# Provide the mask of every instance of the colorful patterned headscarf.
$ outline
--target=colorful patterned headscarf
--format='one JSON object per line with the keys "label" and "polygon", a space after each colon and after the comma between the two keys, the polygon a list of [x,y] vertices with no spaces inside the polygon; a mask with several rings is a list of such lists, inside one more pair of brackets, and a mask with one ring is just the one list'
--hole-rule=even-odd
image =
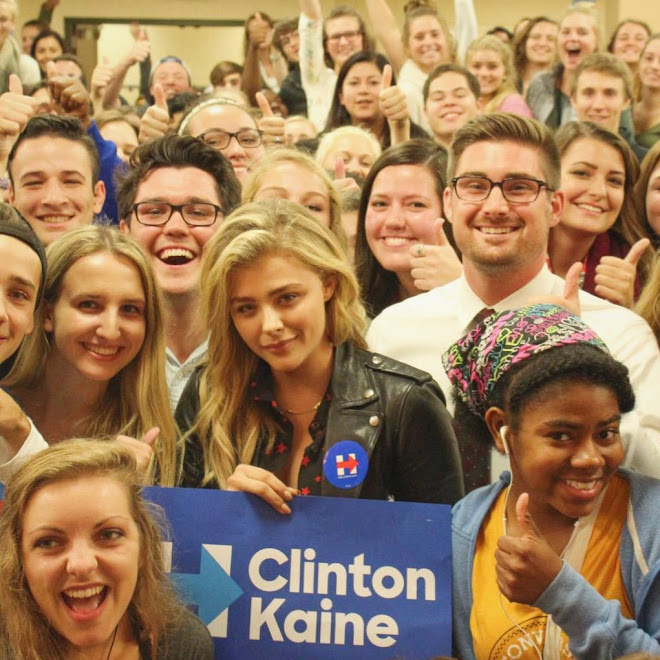
{"label": "colorful patterned headscarf", "polygon": [[562,307],[550,304],[536,304],[513,310],[492,314],[447,350],[442,359],[445,370],[458,395],[476,415],[483,417],[488,407],[490,396],[499,379],[515,364],[541,352],[561,346],[585,342],[607,351],[605,344],[581,319]]}

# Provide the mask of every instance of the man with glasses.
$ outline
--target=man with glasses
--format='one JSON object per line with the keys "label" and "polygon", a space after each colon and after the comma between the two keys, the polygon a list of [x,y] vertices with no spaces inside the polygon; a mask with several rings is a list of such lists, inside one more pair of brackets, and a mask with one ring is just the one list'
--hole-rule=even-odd
{"label": "man with glasses", "polygon": [[120,228],[138,241],[149,257],[159,286],[163,295],[167,351],[167,375],[173,410],[190,375],[206,354],[208,332],[203,322],[200,309],[200,287],[201,265],[205,245],[216,231],[222,221],[240,201],[240,186],[228,161],[217,151],[196,138],[171,135],[145,143],[133,153],[135,165],[120,181],[117,192],[120,217]]}
{"label": "man with glasses", "polygon": [[332,101],[338,72],[345,61],[356,52],[373,49],[373,44],[366,32],[364,21],[357,11],[350,6],[344,5],[333,8],[323,24],[320,0],[300,0],[301,12],[299,22],[300,48],[300,65],[302,84],[307,98],[308,116],[320,132],[324,129]]}
{"label": "man with glasses", "polygon": [[[577,293],[546,266],[549,229],[558,223],[564,204],[564,196],[560,189],[560,159],[551,131],[539,122],[510,114],[495,113],[475,118],[457,131],[449,153],[448,172],[449,185],[444,192],[444,214],[451,223],[455,241],[462,254],[463,274],[458,280],[389,307],[373,321],[367,336],[370,348],[429,371],[440,385],[451,405],[451,387],[442,366],[442,354],[489,312],[518,308],[534,300],[569,299],[580,307],[582,317],[603,339],[615,357],[628,366],[637,397],[637,419],[626,416],[624,439],[628,444],[626,464],[660,477],[660,420],[656,398],[660,374],[660,352],[650,329],[642,319],[630,311],[584,292]],[[488,481],[487,470],[472,481],[472,488]],[[464,462],[476,461],[463,444]],[[573,268],[568,279],[577,287],[577,271]]]}

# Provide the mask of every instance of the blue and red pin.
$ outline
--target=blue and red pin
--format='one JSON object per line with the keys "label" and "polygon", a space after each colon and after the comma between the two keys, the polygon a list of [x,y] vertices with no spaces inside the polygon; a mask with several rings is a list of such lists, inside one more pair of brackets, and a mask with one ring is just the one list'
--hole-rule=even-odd
{"label": "blue and red pin", "polygon": [[359,443],[347,440],[343,440],[333,445],[326,454],[323,464],[324,477],[334,486],[342,489],[351,489],[361,484],[367,475],[369,459],[367,453]]}

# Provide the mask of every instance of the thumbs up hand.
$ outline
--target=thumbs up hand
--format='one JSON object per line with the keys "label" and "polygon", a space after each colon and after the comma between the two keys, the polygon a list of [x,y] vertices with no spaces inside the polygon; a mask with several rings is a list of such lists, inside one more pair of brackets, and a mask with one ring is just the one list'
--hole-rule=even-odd
{"label": "thumbs up hand", "polygon": [[338,156],[335,162],[335,166],[333,172],[333,177],[332,186],[340,195],[361,190],[355,179],[346,176],[346,164],[342,158]]}
{"label": "thumbs up hand", "polygon": [[34,114],[37,103],[33,98],[23,95],[22,83],[16,74],[10,74],[9,79],[8,91],[0,96],[0,158],[6,159],[17,137],[24,129],[28,121]]}
{"label": "thumbs up hand", "polygon": [[411,275],[414,281],[414,286],[421,291],[427,291],[457,279],[462,274],[462,265],[456,253],[449,242],[444,231],[444,218],[438,218],[433,224],[434,244],[417,244],[410,248],[411,262]]}
{"label": "thumbs up hand", "polygon": [[141,118],[138,139],[140,143],[163,136],[169,130],[169,121],[170,117],[164,90],[160,83],[154,84],[154,96],[155,104],[149,107]]}
{"label": "thumbs up hand", "polygon": [[579,283],[582,270],[582,266],[581,262],[575,262],[570,268],[566,275],[563,296],[551,295],[547,295],[535,296],[526,301],[526,305],[539,304],[552,304],[562,306],[577,316],[581,316],[581,310],[579,296]]}
{"label": "thumbs up hand", "polygon": [[263,92],[256,92],[255,98],[262,113],[262,117],[258,121],[258,126],[262,133],[263,141],[266,146],[281,145],[285,143],[285,118],[275,115],[266,96]]}
{"label": "thumbs up hand", "polygon": [[594,291],[597,295],[614,303],[631,309],[634,304],[634,290],[638,261],[651,243],[647,237],[636,242],[631,248],[627,256],[623,259],[612,256],[606,256],[602,257],[599,264],[596,268],[596,274],[594,279],[596,286]]}
{"label": "thumbs up hand", "polygon": [[92,99],[96,103],[102,99],[103,91],[112,78],[113,76],[113,68],[107,57],[103,57],[101,62],[97,64],[92,73],[90,85],[90,91]]}
{"label": "thumbs up hand", "polygon": [[138,470],[141,472],[146,472],[152,459],[154,451],[153,447],[160,435],[160,429],[155,426],[144,433],[140,440],[124,435],[117,435],[115,441],[129,449],[133,452],[137,463]]}
{"label": "thumbs up hand", "polygon": [[404,92],[398,87],[392,84],[393,72],[390,64],[384,66],[381,90],[379,96],[379,103],[381,111],[389,123],[400,124],[409,121],[409,114],[407,98]]}
{"label": "thumbs up hand", "polygon": [[536,601],[555,578],[562,568],[562,561],[558,554],[553,550],[539,531],[529,511],[529,495],[523,492],[517,500],[515,508],[515,525],[510,519],[507,533],[499,539],[495,553],[497,582],[500,590],[510,601],[531,605]]}

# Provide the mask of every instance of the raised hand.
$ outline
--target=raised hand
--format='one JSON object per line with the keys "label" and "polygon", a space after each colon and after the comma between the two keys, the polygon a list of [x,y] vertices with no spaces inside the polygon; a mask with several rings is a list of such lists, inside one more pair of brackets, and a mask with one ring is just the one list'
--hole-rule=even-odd
{"label": "raised hand", "polygon": [[498,546],[495,552],[497,581],[499,589],[510,601],[531,605],[536,602],[541,595],[554,579],[562,568],[562,560],[546,541],[538,530],[528,510],[529,504],[529,494],[522,493],[516,503],[517,534],[507,533],[498,540]]}
{"label": "raised hand", "polygon": [[650,244],[649,238],[642,238],[634,244],[624,259],[612,256],[603,256],[596,268],[595,283],[595,293],[599,296],[608,300],[613,303],[629,308],[633,307],[635,302],[634,297],[635,282],[638,262]]}
{"label": "raised hand", "polygon": [[160,83],[154,84],[154,96],[155,104],[149,107],[145,112],[140,121],[140,127],[138,137],[140,143],[161,137],[168,131],[170,117],[164,90]]}
{"label": "raised hand", "polygon": [[92,73],[90,85],[90,90],[92,98],[95,102],[102,100],[103,92],[108,83],[112,80],[114,73],[114,69],[107,57],[103,57],[102,62],[97,64]]}
{"label": "raised hand", "polygon": [[356,181],[351,177],[346,177],[346,165],[344,161],[340,156],[336,160],[334,169],[332,186],[338,193],[343,194],[353,191],[359,191],[359,187]]}
{"label": "raised hand", "polygon": [[411,260],[411,274],[416,288],[423,291],[427,291],[457,279],[462,274],[462,265],[456,253],[448,240],[444,230],[444,218],[438,218],[433,225],[434,244],[419,244],[410,248]]}
{"label": "raised hand", "polygon": [[59,114],[66,114],[77,118],[85,128],[88,128],[91,122],[91,98],[89,93],[80,80],[57,75],[54,63],[50,62],[47,65],[47,76],[49,89],[52,99]]}
{"label": "raised hand", "polygon": [[404,92],[398,87],[392,84],[393,75],[391,65],[387,64],[384,68],[380,94],[379,95],[379,106],[390,127],[391,143],[393,145],[399,144],[410,139],[410,118],[407,98]]}
{"label": "raised hand", "polygon": [[145,432],[140,440],[129,436],[123,435],[117,435],[115,441],[133,451],[139,472],[146,472],[153,456],[153,446],[160,434],[160,428],[154,427]]}
{"label": "raised hand", "polygon": [[18,136],[24,129],[30,118],[34,115],[37,101],[30,97],[24,95],[21,81],[16,74],[9,74],[8,91],[0,96],[0,160],[5,160]]}
{"label": "raised hand", "polygon": [[272,109],[265,95],[261,92],[257,92],[255,98],[263,116],[257,121],[259,129],[263,134],[263,141],[266,146],[279,145],[284,143],[285,139],[285,121],[283,117],[277,116],[273,113]]}
{"label": "raised hand", "polygon": [[558,305],[565,308],[575,315],[580,317],[581,311],[579,296],[579,283],[582,270],[582,262],[575,262],[570,268],[567,273],[565,279],[564,291],[562,296],[548,295],[535,296],[529,299],[526,303],[527,305],[538,304],[551,304]]}
{"label": "raised hand", "polygon": [[272,39],[273,30],[269,24],[258,11],[250,22],[248,27],[247,34],[250,45],[255,48],[259,48],[270,47]]}
{"label": "raised hand", "polygon": [[290,514],[291,510],[287,503],[291,501],[294,495],[298,495],[300,491],[286,485],[271,472],[258,467],[240,463],[227,481],[226,490],[248,492],[259,496],[279,512],[285,514]]}

